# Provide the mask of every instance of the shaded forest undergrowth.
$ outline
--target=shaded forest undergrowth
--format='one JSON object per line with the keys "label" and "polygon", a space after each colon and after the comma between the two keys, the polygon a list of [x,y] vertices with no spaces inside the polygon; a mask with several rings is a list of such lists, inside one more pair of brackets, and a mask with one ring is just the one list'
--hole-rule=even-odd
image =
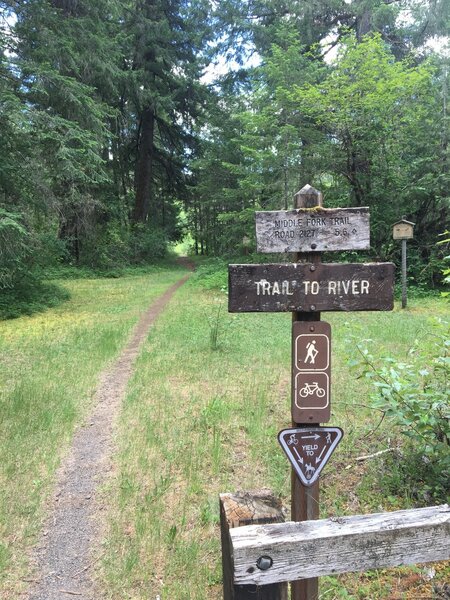
{"label": "shaded forest undergrowth", "polygon": [[16,278],[13,285],[4,287],[1,291],[0,298],[0,320],[16,318],[22,315],[31,315],[59,305],[70,299],[71,294],[64,282],[83,279],[91,280],[100,279],[113,279],[124,278],[128,276],[140,276],[154,274],[167,269],[179,270],[183,269],[176,256],[170,256],[152,263],[145,264],[103,268],[63,265],[28,270],[23,276]]}

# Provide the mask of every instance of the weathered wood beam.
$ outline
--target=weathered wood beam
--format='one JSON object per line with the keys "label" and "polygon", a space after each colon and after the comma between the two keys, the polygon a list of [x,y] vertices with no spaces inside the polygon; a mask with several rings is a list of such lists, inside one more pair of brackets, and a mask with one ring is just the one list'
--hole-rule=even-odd
{"label": "weathered wood beam", "polygon": [[[433,507],[374,514],[343,517],[297,523],[292,522],[262,526],[254,525],[230,530],[231,550],[234,560],[234,583],[241,585],[265,585],[273,583],[354,571],[364,571],[372,569],[445,560],[450,558],[450,505],[442,505]],[[271,558],[272,566],[264,572],[257,568],[258,560],[262,556]]]}

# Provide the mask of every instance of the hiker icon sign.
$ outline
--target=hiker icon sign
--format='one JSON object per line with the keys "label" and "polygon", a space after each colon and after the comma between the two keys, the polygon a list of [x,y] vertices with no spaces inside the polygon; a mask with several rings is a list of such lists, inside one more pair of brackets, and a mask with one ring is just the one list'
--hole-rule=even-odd
{"label": "hiker icon sign", "polygon": [[295,359],[296,367],[299,371],[310,370],[325,370],[329,367],[330,351],[329,337],[323,334],[300,333],[295,340]]}
{"label": "hiker icon sign", "polygon": [[316,340],[314,339],[306,344],[307,352],[304,362],[305,364],[309,361],[311,365],[315,365],[315,360],[319,352],[316,348]]}
{"label": "hiker icon sign", "polygon": [[292,389],[293,393],[292,404],[292,412],[294,423],[316,423],[328,421],[330,413],[329,403],[330,399],[330,349],[331,329],[329,324],[322,321],[315,322],[300,321],[293,323],[293,356]]}

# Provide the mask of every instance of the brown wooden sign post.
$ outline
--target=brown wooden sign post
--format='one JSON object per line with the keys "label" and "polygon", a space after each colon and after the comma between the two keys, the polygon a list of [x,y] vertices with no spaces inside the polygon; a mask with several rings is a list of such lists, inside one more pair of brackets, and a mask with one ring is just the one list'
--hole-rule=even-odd
{"label": "brown wooden sign post", "polygon": [[[344,433],[338,428],[320,427],[330,419],[331,393],[330,375],[331,357],[331,327],[321,320],[321,311],[393,310],[394,265],[390,263],[323,264],[320,251],[369,248],[369,216],[367,208],[343,209],[323,209],[321,192],[308,185],[295,194],[293,211],[276,211],[256,213],[257,250],[264,252],[294,252],[294,262],[281,264],[229,265],[229,312],[292,312],[292,429],[280,431],[279,440],[292,465],[291,519],[298,522],[319,519],[319,474]],[[318,578],[313,577],[291,582],[291,600],[318,600]]]}
{"label": "brown wooden sign post", "polygon": [[[320,311],[340,311],[393,310],[393,285],[394,263],[384,263],[327,264],[309,261],[306,263],[258,264],[229,265],[229,312],[289,312],[314,313]],[[316,254],[314,260],[320,255]]]}
{"label": "brown wooden sign post", "polygon": [[[312,485],[307,487],[302,484],[294,468],[291,469],[291,517],[293,521],[306,521],[320,519],[319,502],[319,478]],[[291,582],[291,600],[318,600],[319,587],[318,578],[310,578]],[[323,201],[322,193],[307,185],[294,196],[294,209],[316,209],[322,207]],[[297,322],[310,322],[312,327],[320,323],[320,312],[304,312],[296,309],[292,314],[293,330],[295,330]],[[311,264],[310,273],[316,273],[321,261],[321,257],[319,253],[307,254],[298,253],[293,257],[296,263],[303,261]],[[302,426],[295,420],[296,412],[293,408],[296,404],[292,401],[292,427]],[[316,306],[315,302],[310,304],[310,309]],[[314,424],[319,425],[320,421],[316,420]]]}

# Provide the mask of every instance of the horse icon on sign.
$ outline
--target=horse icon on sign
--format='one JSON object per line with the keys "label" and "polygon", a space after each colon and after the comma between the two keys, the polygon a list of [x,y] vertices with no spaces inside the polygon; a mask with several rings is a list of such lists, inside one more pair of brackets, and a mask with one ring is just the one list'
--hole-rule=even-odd
{"label": "horse icon on sign", "polygon": [[316,470],[317,469],[310,464],[306,464],[305,467],[305,475],[306,479],[311,480]]}

